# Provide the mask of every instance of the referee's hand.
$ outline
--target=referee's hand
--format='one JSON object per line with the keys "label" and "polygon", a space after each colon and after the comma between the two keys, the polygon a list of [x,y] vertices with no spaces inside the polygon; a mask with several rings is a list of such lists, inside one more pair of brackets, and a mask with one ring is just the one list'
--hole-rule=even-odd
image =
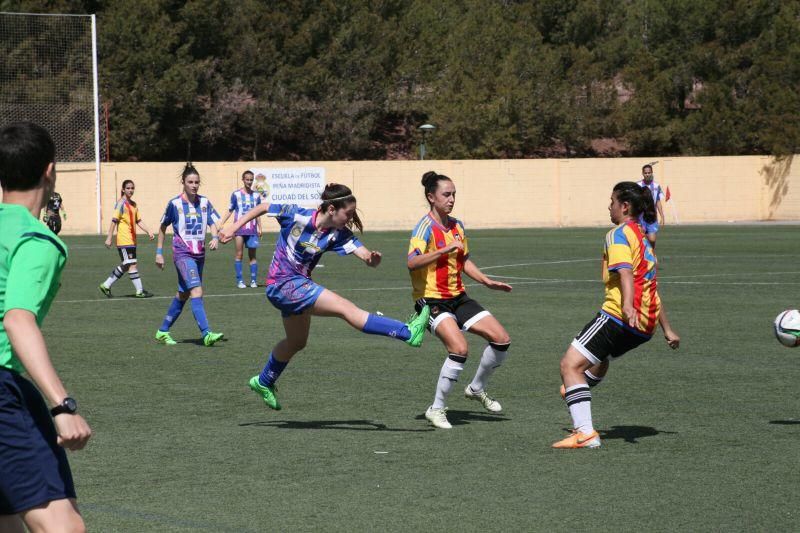
{"label": "referee's hand", "polygon": [[79,450],[85,447],[92,434],[91,430],[87,422],[78,414],[61,413],[55,416],[54,420],[58,436],[57,441],[58,445],[70,450]]}

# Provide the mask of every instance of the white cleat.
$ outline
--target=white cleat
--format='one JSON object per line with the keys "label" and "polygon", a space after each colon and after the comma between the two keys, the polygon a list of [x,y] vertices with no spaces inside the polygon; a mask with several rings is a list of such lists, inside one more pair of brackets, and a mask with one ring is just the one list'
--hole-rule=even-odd
{"label": "white cleat", "polygon": [[451,429],[452,426],[447,419],[446,414],[447,408],[438,408],[436,409],[431,406],[426,410],[425,415],[426,419],[435,427],[441,429]]}
{"label": "white cleat", "polygon": [[250,288],[258,288],[258,283],[255,281],[251,281],[250,286]]}
{"label": "white cleat", "polygon": [[239,281],[237,284],[237,288],[242,289],[246,288],[246,286],[244,282],[243,281]]}
{"label": "white cleat", "polygon": [[487,411],[494,413],[498,413],[502,411],[502,407],[500,403],[487,395],[485,391],[481,391],[477,392],[473,391],[468,384],[464,392],[465,398],[474,400],[480,402]]}

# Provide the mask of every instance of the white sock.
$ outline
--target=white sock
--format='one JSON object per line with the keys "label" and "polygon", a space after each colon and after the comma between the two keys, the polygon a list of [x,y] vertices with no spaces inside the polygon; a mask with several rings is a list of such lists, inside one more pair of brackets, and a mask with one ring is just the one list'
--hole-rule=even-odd
{"label": "white sock", "polygon": [[502,365],[508,354],[508,348],[509,344],[501,345],[494,344],[494,347],[491,343],[486,346],[483,352],[478,368],[474,377],[470,385],[471,389],[475,392],[483,391],[487,385],[489,379],[494,372],[496,368]]}
{"label": "white sock", "polygon": [[584,434],[589,434],[594,431],[591,413],[591,393],[588,385],[582,384],[577,384],[566,388],[565,397],[573,423],[573,427],[580,432]]}
{"label": "white sock", "polygon": [[[463,369],[466,357],[450,354],[444,363],[440,371],[434,401],[431,407],[435,409],[440,409],[446,407],[446,398],[452,389],[454,383],[457,382],[459,376]],[[461,360],[453,360],[454,357]]]}
{"label": "white sock", "polygon": [[143,291],[143,285],[139,275],[138,271],[134,272],[129,272],[129,276],[138,294]]}
{"label": "white sock", "polygon": [[113,284],[115,282],[127,271],[127,268],[123,269],[121,264],[113,270],[111,274],[102,285],[109,289]]}

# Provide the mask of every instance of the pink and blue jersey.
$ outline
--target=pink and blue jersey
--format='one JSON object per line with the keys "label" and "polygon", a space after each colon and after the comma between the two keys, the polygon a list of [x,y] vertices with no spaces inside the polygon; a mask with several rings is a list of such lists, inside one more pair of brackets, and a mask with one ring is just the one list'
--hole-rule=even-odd
{"label": "pink and blue jersey", "polygon": [[[247,193],[244,188],[234,191],[231,195],[228,211],[234,213],[234,221],[237,221],[253,208],[262,202],[261,193],[254,191]],[[251,235],[257,235],[257,221],[254,219],[247,223],[237,230],[236,235],[246,236]]]}
{"label": "pink and blue jersey", "polygon": [[167,226],[172,225],[174,234],[172,239],[173,261],[182,257],[203,258],[205,254],[205,236],[207,227],[220,222],[220,216],[206,197],[197,195],[195,203],[190,203],[183,193],[169,201],[161,220],[161,226]]}
{"label": "pink and blue jersey", "polygon": [[266,215],[277,218],[281,228],[277,240],[275,250],[267,278],[268,285],[284,279],[300,276],[310,279],[311,273],[324,252],[331,250],[340,255],[348,255],[363,245],[348,228],[321,230],[316,227],[317,210],[303,208],[293,204],[270,204]]}

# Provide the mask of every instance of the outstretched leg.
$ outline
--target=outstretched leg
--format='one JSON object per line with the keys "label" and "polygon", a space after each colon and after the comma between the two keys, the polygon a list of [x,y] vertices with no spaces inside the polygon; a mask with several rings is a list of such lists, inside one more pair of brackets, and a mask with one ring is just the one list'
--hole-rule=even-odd
{"label": "outstretched leg", "polygon": [[422,335],[427,325],[429,314],[429,308],[425,306],[422,312],[408,324],[386,317],[366,312],[348,300],[327,289],[324,289],[312,307],[312,314],[319,316],[331,316],[343,319],[354,328],[366,333],[396,338],[407,342],[413,346],[420,346],[422,339]]}

